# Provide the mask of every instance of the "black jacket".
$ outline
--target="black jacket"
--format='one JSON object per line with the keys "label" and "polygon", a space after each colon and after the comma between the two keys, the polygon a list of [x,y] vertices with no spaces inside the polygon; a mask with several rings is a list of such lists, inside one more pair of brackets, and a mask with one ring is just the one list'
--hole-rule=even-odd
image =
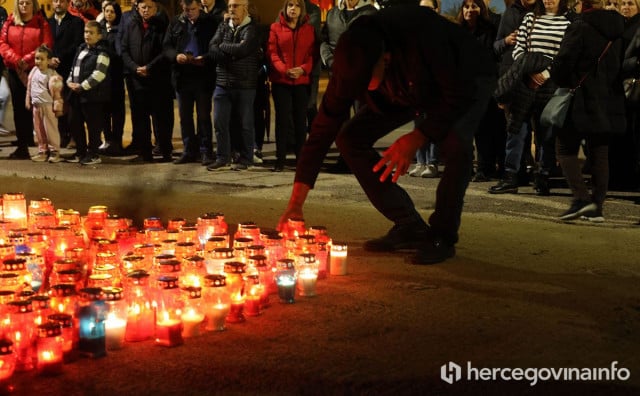
{"label": "black jacket", "polygon": [[[102,52],[109,56],[109,63],[111,63],[111,53],[108,42],[103,39],[97,43],[97,45],[89,49],[88,54],[82,59],[78,78],[76,82],[81,82],[88,78],[93,73],[96,68],[98,57]],[[111,77],[109,71],[107,71],[105,79],[92,89],[88,90],[84,90],[79,93],[70,91],[70,95],[79,95],[81,103],[109,102],[111,98]],[[77,50],[71,65],[75,65],[77,58],[81,51],[85,49],[87,45],[83,43]]]}
{"label": "black jacket", "polygon": [[[580,17],[568,27],[558,53],[552,62],[551,78],[559,87],[572,88],[577,86],[581,78],[587,73],[587,77],[575,93],[570,114],[570,121],[578,132],[586,134],[615,133],[624,133],[626,125],[625,111],[621,72],[622,48],[622,37],[624,30],[624,18],[615,11],[603,10],[590,10],[582,13]],[[613,44],[598,65],[597,60],[610,40]]]}
{"label": "black jacket", "polygon": [[525,9],[520,0],[516,0],[503,14],[497,31],[496,38],[493,46],[495,52],[499,59],[499,68],[498,73],[501,75],[508,70],[513,62],[512,52],[515,46],[514,45],[508,46],[503,39],[519,28],[525,15],[529,10]]}
{"label": "black jacket", "polygon": [[257,81],[257,73],[261,60],[260,47],[260,43],[255,22],[252,21],[246,24],[238,26],[236,35],[229,24],[225,22],[220,24],[216,32],[209,45],[209,50],[216,64],[216,85],[228,88],[237,89],[255,89]]}
{"label": "black jacket", "polygon": [[55,17],[48,18],[48,22],[54,41],[53,56],[60,59],[60,63],[56,70],[65,80],[69,75],[76,51],[81,44],[84,43],[84,23],[82,19],[67,12],[58,27]]}
{"label": "black jacket", "polygon": [[[138,14],[134,14],[124,29],[122,43],[122,56],[124,67],[124,73],[131,78],[134,90],[151,89],[155,91],[172,91],[170,80],[171,71],[169,63],[163,53],[163,45],[164,37],[167,26],[164,19],[155,16],[149,19],[148,29],[144,30],[142,18]],[[137,67],[147,65],[148,77],[143,77],[136,74]]]}
{"label": "black jacket", "polygon": [[208,45],[214,34],[216,25],[211,16],[202,12],[193,25],[194,33],[196,37],[199,56],[203,56],[204,62],[204,66],[199,66],[188,64],[177,64],[176,59],[177,54],[184,52],[189,40],[188,27],[189,22],[182,14],[174,18],[170,24],[164,39],[164,53],[168,60],[172,65],[174,87],[179,87],[186,83],[190,83],[205,84],[212,87],[215,81],[214,65],[213,58],[208,50]]}
{"label": "black jacket", "polygon": [[359,17],[350,27],[368,25],[384,38],[385,51],[391,52],[391,60],[387,67],[383,87],[374,92],[369,92],[365,84],[362,91],[349,94],[341,87],[350,85],[345,74],[349,75],[349,71],[340,68],[349,66],[342,61],[333,63],[333,72],[308,139],[298,159],[295,181],[313,186],[326,153],[338,134],[344,120],[348,118],[351,106],[357,94],[382,113],[394,111],[410,115],[424,113],[428,116],[416,127],[433,141],[441,140],[450,133],[455,122],[466,113],[475,100],[477,78],[495,78],[496,66],[489,51],[481,46],[476,39],[463,28],[443,18],[428,8],[419,6],[397,6],[384,9],[373,14]]}

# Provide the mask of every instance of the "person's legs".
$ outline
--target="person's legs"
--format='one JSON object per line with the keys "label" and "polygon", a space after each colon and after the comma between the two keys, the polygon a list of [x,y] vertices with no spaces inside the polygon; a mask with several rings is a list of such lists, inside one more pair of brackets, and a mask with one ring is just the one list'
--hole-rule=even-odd
{"label": "person's legs", "polygon": [[234,92],[233,106],[238,112],[241,123],[240,156],[239,164],[241,165],[240,169],[253,164],[254,126],[254,114],[253,107],[255,96],[255,89],[239,89]]}
{"label": "person's legs", "polygon": [[197,120],[197,133],[199,152],[202,156],[206,156],[211,157],[213,152],[213,128],[211,116],[212,104],[211,98],[213,93],[210,87],[201,87],[196,90],[195,95],[195,100]]}
{"label": "person's legs", "polygon": [[504,166],[505,170],[503,178],[495,185],[490,187],[488,192],[493,194],[510,193],[517,193],[518,189],[518,178],[517,176],[520,169],[521,161],[526,139],[529,132],[528,123],[523,123],[517,134],[509,134],[506,138],[505,155]]}
{"label": "person's legs", "polygon": [[182,142],[183,140],[183,152],[182,156],[186,159],[192,160],[196,159],[199,145],[197,141],[193,116],[193,112],[196,99],[193,87],[179,87],[177,91],[177,95],[180,123]]}
{"label": "person's legs", "polygon": [[216,150],[216,163],[225,164],[229,164],[231,160],[230,132],[229,130],[231,118],[231,112],[232,108],[231,103],[231,98],[227,89],[216,85],[213,96],[214,125],[217,145]]}
{"label": "person's legs", "polygon": [[406,191],[397,184],[388,179],[384,182],[379,182],[380,173],[375,173],[371,170],[381,158],[377,150],[373,147],[375,142],[395,129],[408,122],[414,117],[410,109],[400,112],[392,113],[388,112],[382,113],[371,110],[368,106],[364,105],[351,119],[344,124],[335,141],[341,155],[347,163],[374,207],[388,219],[397,225],[406,225],[424,222]]}
{"label": "person's legs", "polygon": [[87,156],[96,157],[99,153],[99,148],[101,141],[100,136],[103,129],[104,115],[104,103],[101,102],[97,103],[84,103],[81,105],[88,132],[88,145]]}
{"label": "person's legs", "polygon": [[152,154],[151,132],[150,107],[148,97],[150,96],[147,91],[138,90],[140,91],[130,90],[132,130],[132,145],[139,154],[139,158],[149,162],[153,159]]}
{"label": "person's legs", "polygon": [[287,150],[289,141],[288,138],[292,134],[291,130],[293,129],[292,120],[292,97],[290,87],[283,84],[274,84],[272,86],[272,93],[274,102],[275,116],[275,131],[276,153],[276,167],[284,165],[286,158]]}
{"label": "person's legs", "polygon": [[475,95],[474,102],[467,111],[453,126],[452,130],[441,143],[440,147],[444,155],[444,171],[437,187],[435,209],[428,221],[435,236],[441,237],[447,244],[454,245],[458,240],[458,231],[460,224],[465,192],[471,177],[473,158],[473,133],[476,129],[486,109],[488,101],[495,86],[495,80],[491,78],[477,78],[478,88]]}
{"label": "person's legs", "polygon": [[44,106],[35,104],[36,105],[32,105],[33,122],[38,146],[38,153],[46,153],[48,150],[48,144],[45,126],[44,123]]}
{"label": "person's legs", "polygon": [[122,141],[124,132],[125,116],[125,96],[124,85],[121,80],[118,84],[113,84],[112,87],[110,107],[110,115],[109,119],[111,124],[111,147],[110,152],[120,154],[122,147]]}
{"label": "person's legs", "polygon": [[13,108],[14,122],[16,130],[17,144],[17,148],[12,158],[21,159],[29,159],[28,147],[33,143],[33,121],[32,112],[25,107],[26,88],[14,70],[8,70],[8,81],[11,93],[11,97]]}
{"label": "person's legs", "polygon": [[70,98],[69,109],[69,124],[71,131],[72,137],[76,144],[76,155],[81,159],[86,155],[87,149],[87,139],[86,135],[84,114],[82,110],[80,100],[77,94],[72,94]]}
{"label": "person's legs", "polygon": [[592,165],[592,200],[597,205],[601,215],[603,204],[607,194],[609,181],[608,136],[587,136],[587,143],[591,157]]}
{"label": "person's legs", "polygon": [[[152,103],[151,113],[156,126],[156,145],[160,148],[160,152],[162,156],[162,161],[166,162],[171,160],[173,147],[172,143],[173,123],[173,95],[165,92],[159,92],[153,96]],[[193,112],[193,102],[190,106]]]}
{"label": "person's legs", "polygon": [[294,132],[294,139],[295,155],[297,160],[303,145],[306,139],[307,131],[307,108],[304,104],[309,102],[309,85],[300,85],[292,87],[292,113]]}
{"label": "person's legs", "polygon": [[42,106],[41,110],[42,112],[42,122],[44,127],[44,131],[49,151],[60,152],[60,135],[58,131],[58,121],[53,110],[52,106],[48,105],[49,106]]}

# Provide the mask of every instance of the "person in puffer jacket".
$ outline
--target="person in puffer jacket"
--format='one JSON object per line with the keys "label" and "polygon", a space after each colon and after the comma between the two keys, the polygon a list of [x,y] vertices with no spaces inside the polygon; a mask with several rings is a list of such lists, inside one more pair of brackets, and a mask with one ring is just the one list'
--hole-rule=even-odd
{"label": "person in puffer jacket", "polygon": [[275,107],[276,125],[276,164],[273,170],[278,172],[283,170],[290,138],[293,137],[296,159],[299,154],[306,137],[306,112],[310,89],[310,75],[317,58],[316,51],[314,27],[308,23],[309,17],[306,13],[305,1],[301,0],[286,0],[280,14],[279,21],[271,25],[267,54],[270,64],[269,77],[272,84],[272,93]]}

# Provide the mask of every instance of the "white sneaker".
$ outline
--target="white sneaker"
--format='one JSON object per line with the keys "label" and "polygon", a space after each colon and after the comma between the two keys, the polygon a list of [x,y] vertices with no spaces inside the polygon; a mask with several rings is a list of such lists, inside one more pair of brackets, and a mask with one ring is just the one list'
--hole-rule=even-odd
{"label": "white sneaker", "polygon": [[56,163],[63,162],[64,160],[60,155],[58,151],[51,151],[48,160],[48,162],[52,163]]}
{"label": "white sneaker", "polygon": [[415,167],[407,174],[412,177],[417,177],[421,175],[425,170],[427,166],[425,165],[427,164],[421,164],[419,163],[415,165]]}
{"label": "white sneaker", "polygon": [[421,177],[426,178],[434,178],[438,177],[439,174],[437,166],[433,164],[428,164],[430,165],[426,165],[424,170],[420,175]]}
{"label": "white sneaker", "polygon": [[263,164],[263,159],[259,157],[254,153],[253,158],[253,163],[256,164]]}
{"label": "white sneaker", "polygon": [[110,147],[110,142],[106,141],[105,141],[99,146],[99,150],[105,150]]}
{"label": "white sneaker", "polygon": [[31,157],[31,160],[35,162],[46,162],[48,158],[48,156],[47,152],[40,152],[36,155]]}

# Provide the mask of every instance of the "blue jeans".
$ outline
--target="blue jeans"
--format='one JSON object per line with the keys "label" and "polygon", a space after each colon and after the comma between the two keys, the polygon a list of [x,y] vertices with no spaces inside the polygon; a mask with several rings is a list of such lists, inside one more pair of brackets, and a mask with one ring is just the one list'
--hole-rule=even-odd
{"label": "blue jeans", "polygon": [[[217,143],[216,154],[218,162],[231,163],[231,133],[240,133],[240,142],[242,146],[240,150],[240,162],[249,165],[253,163],[254,127],[254,101],[256,93],[256,89],[235,89],[216,86],[213,96],[214,108],[214,124]],[[232,114],[237,116],[240,122],[241,126],[239,131],[231,131],[230,129]]]}
{"label": "blue jeans", "polygon": [[427,145],[417,150],[416,155],[416,162],[419,164],[437,164],[438,160],[437,155],[437,149],[436,144],[432,143],[427,143]]}
{"label": "blue jeans", "polygon": [[[212,102],[211,103],[212,89],[204,84],[186,84],[177,89],[177,95],[179,110],[181,132],[184,149],[184,155],[196,157],[200,154],[212,154],[213,150],[212,139],[213,141],[213,128],[211,116]],[[196,110],[197,128],[194,122],[193,115],[194,105]]]}
{"label": "blue jeans", "polygon": [[[539,173],[548,175],[551,168],[555,167],[555,140],[551,128],[544,128],[537,126],[540,131],[535,133],[536,155],[539,169]],[[526,139],[529,132],[530,128],[528,123],[524,123],[517,134],[508,134],[506,142],[505,171],[512,173],[518,173],[520,169],[521,161]]]}
{"label": "blue jeans", "polygon": [[[336,145],[374,207],[387,218],[396,224],[405,224],[423,221],[409,195],[396,183],[391,182],[390,178],[383,182],[379,180],[380,174],[371,170],[380,159],[380,154],[373,147],[376,141],[415,118],[415,113],[409,108],[375,111],[367,105],[363,105],[354,117],[345,123],[336,138]],[[477,78],[477,89],[474,100],[464,115],[459,118],[438,144],[443,155],[445,168],[437,188],[435,210],[428,220],[433,232],[452,244],[457,242],[465,192],[471,178],[473,157],[473,136],[483,115],[496,84],[494,77]],[[430,131],[426,131],[428,137]]]}

